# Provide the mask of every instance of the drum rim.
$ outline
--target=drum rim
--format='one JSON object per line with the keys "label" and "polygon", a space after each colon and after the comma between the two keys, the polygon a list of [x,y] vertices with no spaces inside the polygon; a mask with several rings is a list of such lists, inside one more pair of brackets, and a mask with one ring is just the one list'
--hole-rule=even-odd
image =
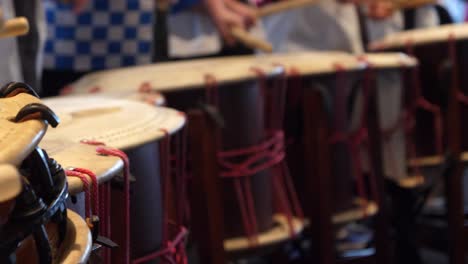
{"label": "drum rim", "polygon": [[411,68],[416,67],[420,64],[417,58],[406,54],[401,52],[376,52],[374,53],[366,53],[362,55],[358,55],[357,58],[358,60],[362,60],[367,63],[368,63],[368,67],[378,69],[388,69],[407,68]]}
{"label": "drum rim", "polygon": [[[90,170],[95,173],[99,184],[106,182],[110,180],[121,172],[123,171],[124,165],[123,160],[115,156],[99,155],[96,151],[96,146],[87,145],[66,140],[54,139],[46,139],[40,142],[40,147],[47,151],[50,157],[54,159],[66,169],[83,168]],[[69,194],[74,195],[84,191],[84,187],[83,183],[79,178],[73,177],[67,177],[68,189]],[[60,144],[61,148],[58,150],[47,148],[48,144]],[[113,162],[112,166],[108,166],[105,170],[102,166],[95,166],[100,161],[105,161],[107,166]],[[90,161],[87,157],[93,157]]]}
{"label": "drum rim", "polygon": [[[98,102],[104,105],[109,104],[116,107],[121,107],[129,109],[133,111],[148,111],[154,114],[158,111],[166,115],[170,115],[167,123],[169,126],[163,127],[164,124],[154,122],[141,124],[142,120],[139,120],[138,112],[136,112],[134,120],[138,120],[139,123],[132,124],[131,128],[122,128],[121,124],[115,124],[113,128],[120,135],[106,134],[108,131],[98,131],[96,130],[90,131],[90,126],[86,126],[93,123],[93,121],[70,125],[66,126],[67,129],[51,131],[45,136],[45,140],[56,138],[76,142],[80,142],[84,140],[96,140],[120,149],[126,150],[145,145],[162,139],[168,134],[174,134],[183,128],[186,122],[185,114],[171,108],[150,106],[144,103],[130,100],[84,95],[85,96],[60,97],[50,98],[43,100],[44,104],[49,104],[54,109],[54,102],[65,105],[82,100],[93,100],[94,103]],[[66,132],[72,130],[85,130],[88,137],[79,138],[75,135],[69,136]],[[80,107],[67,109],[61,110],[59,105],[55,105],[55,109],[58,114],[68,114],[74,111],[80,111]],[[138,133],[138,137],[135,136],[137,128],[140,130],[144,130],[148,133]],[[130,137],[130,133],[134,133],[132,138],[124,137],[119,132],[125,133]],[[83,107],[83,112],[93,108]],[[139,126],[144,124],[144,128]],[[87,119],[93,120],[91,117]]]}
{"label": "drum rim", "polygon": [[[92,246],[92,238],[91,233],[85,221],[81,217],[81,216],[69,209],[67,211],[67,233],[60,253],[59,259],[59,263],[69,264],[73,264],[77,263],[81,264],[87,262],[91,254]],[[75,238],[81,239],[78,241],[70,241],[70,236],[69,234],[70,230],[74,232]],[[77,247],[77,245],[84,246],[85,247]],[[68,249],[72,249],[66,252],[64,251]],[[72,244],[70,245],[67,248],[67,244]],[[80,230],[80,232],[76,231]]]}
{"label": "drum rim", "polygon": [[[144,83],[149,84],[152,91],[161,92],[168,92],[181,91],[193,89],[204,89],[206,84],[205,75],[213,75],[217,80],[218,84],[222,85],[256,80],[259,76],[251,69],[257,56],[245,56],[232,56],[220,58],[216,58],[200,59],[187,61],[167,62],[163,63],[129,67],[110,70],[99,71],[86,75],[70,85],[72,89],[72,94],[88,94],[90,87],[100,87],[106,92],[112,92],[133,91],[137,93],[140,86]],[[142,70],[150,71],[146,69],[153,69],[150,77],[137,80],[133,85],[128,85],[115,89],[116,85],[111,85],[102,80],[106,77],[113,79],[120,74],[127,72]],[[282,66],[269,64],[271,65],[263,64],[262,69],[267,77],[272,77],[281,75],[285,72]],[[172,74],[174,78],[169,78],[172,83],[166,84],[162,84],[158,76],[166,75]],[[192,76],[182,78],[178,78],[181,72],[188,72],[189,70],[194,72]],[[197,69],[196,65],[204,65],[205,68]],[[174,81],[178,81],[186,79],[180,83],[174,83]],[[187,67],[182,69],[177,69],[177,67]],[[113,90],[105,90],[112,87]]]}
{"label": "drum rim", "polygon": [[[276,214],[273,216],[274,222],[279,225],[273,227],[266,231],[258,234],[258,244],[252,245],[248,237],[238,237],[226,239],[224,241],[224,249],[228,252],[238,252],[258,248],[262,248],[267,247],[287,241],[291,239],[291,234],[287,219],[287,217],[283,214]],[[293,226],[294,230],[293,231],[294,237],[301,233],[304,229],[306,225],[304,219],[292,216]]]}
{"label": "drum rim", "polygon": [[[374,51],[392,49],[400,49],[404,48],[408,45],[415,46],[420,46],[433,43],[439,43],[447,41],[451,36],[457,40],[464,40],[468,39],[468,23],[464,23],[462,24],[457,24],[443,25],[438,27],[408,30],[388,35],[381,39],[372,42],[369,46],[370,50]],[[413,37],[417,33],[418,38]],[[429,37],[431,34],[432,38]]]}
{"label": "drum rim", "polygon": [[[25,106],[32,103],[42,103],[39,99],[27,93],[21,93],[12,97],[4,98],[0,98],[0,106],[2,101],[3,101],[6,106],[1,108],[0,115],[0,125],[4,131],[4,129],[8,129],[8,131],[0,141],[0,144],[5,146],[0,146],[0,163],[6,163],[18,166],[35,148],[39,144],[47,129],[47,123],[43,120],[30,120],[19,123],[10,122],[9,119],[15,117],[18,112]],[[15,142],[17,144],[11,144],[11,142]]]}

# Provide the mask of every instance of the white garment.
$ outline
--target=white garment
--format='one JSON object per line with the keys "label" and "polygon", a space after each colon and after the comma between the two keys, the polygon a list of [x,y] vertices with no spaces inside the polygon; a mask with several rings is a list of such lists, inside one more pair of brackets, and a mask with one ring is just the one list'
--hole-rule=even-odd
{"label": "white garment", "polygon": [[215,53],[220,51],[221,47],[221,43],[219,35],[215,27],[208,17],[195,11],[185,11],[174,15],[170,15],[168,19],[169,45],[169,56],[182,58],[196,56],[201,56]]}
{"label": "white garment", "polygon": [[[0,62],[0,86],[8,82],[15,81],[22,81],[21,66],[18,53],[16,38],[5,38],[0,40],[0,52],[2,55],[2,59]],[[0,6],[3,11],[4,17],[5,19],[9,19],[14,17],[13,0],[0,0]]]}
{"label": "white garment", "polygon": [[464,0],[441,0],[441,5],[445,7],[455,21],[455,22],[459,23],[464,21],[465,17],[466,3]]}
{"label": "white garment", "polygon": [[317,5],[298,9],[268,17],[262,20],[263,26],[269,41],[273,44],[274,52],[281,52],[307,50],[338,50],[358,53],[362,52],[362,45],[360,44],[359,23],[354,5],[337,3],[335,0],[323,0]]}
{"label": "white garment", "polygon": [[[369,40],[372,41],[380,39],[389,34],[390,34],[404,30],[404,20],[403,16],[401,12],[397,12],[391,17],[387,19],[383,20],[376,20],[368,19],[367,24],[368,31],[369,35]],[[439,19],[436,10],[430,6],[417,8],[415,16],[415,27],[418,28],[432,27],[439,24]]]}

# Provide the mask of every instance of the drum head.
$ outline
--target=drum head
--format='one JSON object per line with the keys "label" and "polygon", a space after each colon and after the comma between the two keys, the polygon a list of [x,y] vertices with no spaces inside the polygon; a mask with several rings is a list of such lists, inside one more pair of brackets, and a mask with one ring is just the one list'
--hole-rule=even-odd
{"label": "drum head", "polygon": [[146,104],[133,101],[87,96],[81,96],[79,97],[68,97],[47,99],[43,102],[56,112],[62,121],[60,125],[57,129],[52,129],[46,134],[46,139],[60,140],[76,142],[80,142],[84,140],[95,140],[120,149],[128,149],[146,144],[155,141],[164,137],[166,132],[171,134],[181,129],[185,122],[185,116],[177,111],[168,108],[160,107],[155,108]]}
{"label": "drum head", "polygon": [[[205,79],[207,74],[214,76],[219,84],[238,82],[256,79],[257,75],[251,69],[256,59],[256,56],[242,56],[238,57],[207,59],[203,59],[179,62],[162,63],[154,65],[139,66],[113,70],[104,71],[87,75],[76,82],[70,85],[71,93],[76,94],[83,94],[88,93],[97,87],[102,92],[107,93],[138,92],[142,86],[146,86],[153,91],[162,92],[191,89],[195,87],[204,88],[206,81]],[[273,65],[265,65],[262,69],[266,75],[276,74],[281,71],[280,67]]]}
{"label": "drum head", "polygon": [[458,39],[456,40],[468,39],[468,24],[453,24],[430,28],[424,29],[419,29],[404,31],[397,33],[389,35],[382,39],[370,44],[370,50],[382,50],[397,49],[405,47],[409,45],[416,46],[428,44],[433,43],[437,43],[444,42],[451,38]]}

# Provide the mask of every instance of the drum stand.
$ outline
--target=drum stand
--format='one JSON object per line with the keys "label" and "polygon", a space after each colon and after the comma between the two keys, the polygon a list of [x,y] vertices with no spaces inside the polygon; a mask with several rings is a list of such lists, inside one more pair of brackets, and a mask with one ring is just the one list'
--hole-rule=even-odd
{"label": "drum stand", "polygon": [[388,246],[388,226],[386,212],[386,207],[384,203],[384,179],[382,170],[381,143],[377,102],[375,94],[372,90],[369,95],[368,128],[370,150],[372,154],[371,167],[374,168],[377,192],[381,198],[378,203],[378,211],[375,216],[375,254],[362,257],[344,258],[337,258],[335,252],[335,237],[333,228],[332,213],[331,181],[332,177],[331,168],[331,156],[329,143],[330,133],[324,99],[318,90],[311,89],[305,89],[303,98],[304,112],[304,156],[316,162],[306,162],[305,188],[308,195],[307,199],[312,202],[306,204],[304,210],[310,221],[310,233],[313,243],[311,254],[318,263],[326,264],[333,263],[376,263],[383,264],[389,261]]}

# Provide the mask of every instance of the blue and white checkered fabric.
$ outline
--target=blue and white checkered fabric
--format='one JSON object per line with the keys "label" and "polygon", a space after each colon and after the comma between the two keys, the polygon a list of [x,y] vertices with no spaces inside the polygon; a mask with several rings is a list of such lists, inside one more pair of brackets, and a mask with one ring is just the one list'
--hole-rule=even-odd
{"label": "blue and white checkered fabric", "polygon": [[92,0],[82,12],[75,14],[69,5],[60,4],[55,0],[46,0],[46,9],[48,36],[46,44],[44,62],[46,69],[84,71],[105,69],[142,64],[151,62],[153,31],[153,18],[154,0]]}

